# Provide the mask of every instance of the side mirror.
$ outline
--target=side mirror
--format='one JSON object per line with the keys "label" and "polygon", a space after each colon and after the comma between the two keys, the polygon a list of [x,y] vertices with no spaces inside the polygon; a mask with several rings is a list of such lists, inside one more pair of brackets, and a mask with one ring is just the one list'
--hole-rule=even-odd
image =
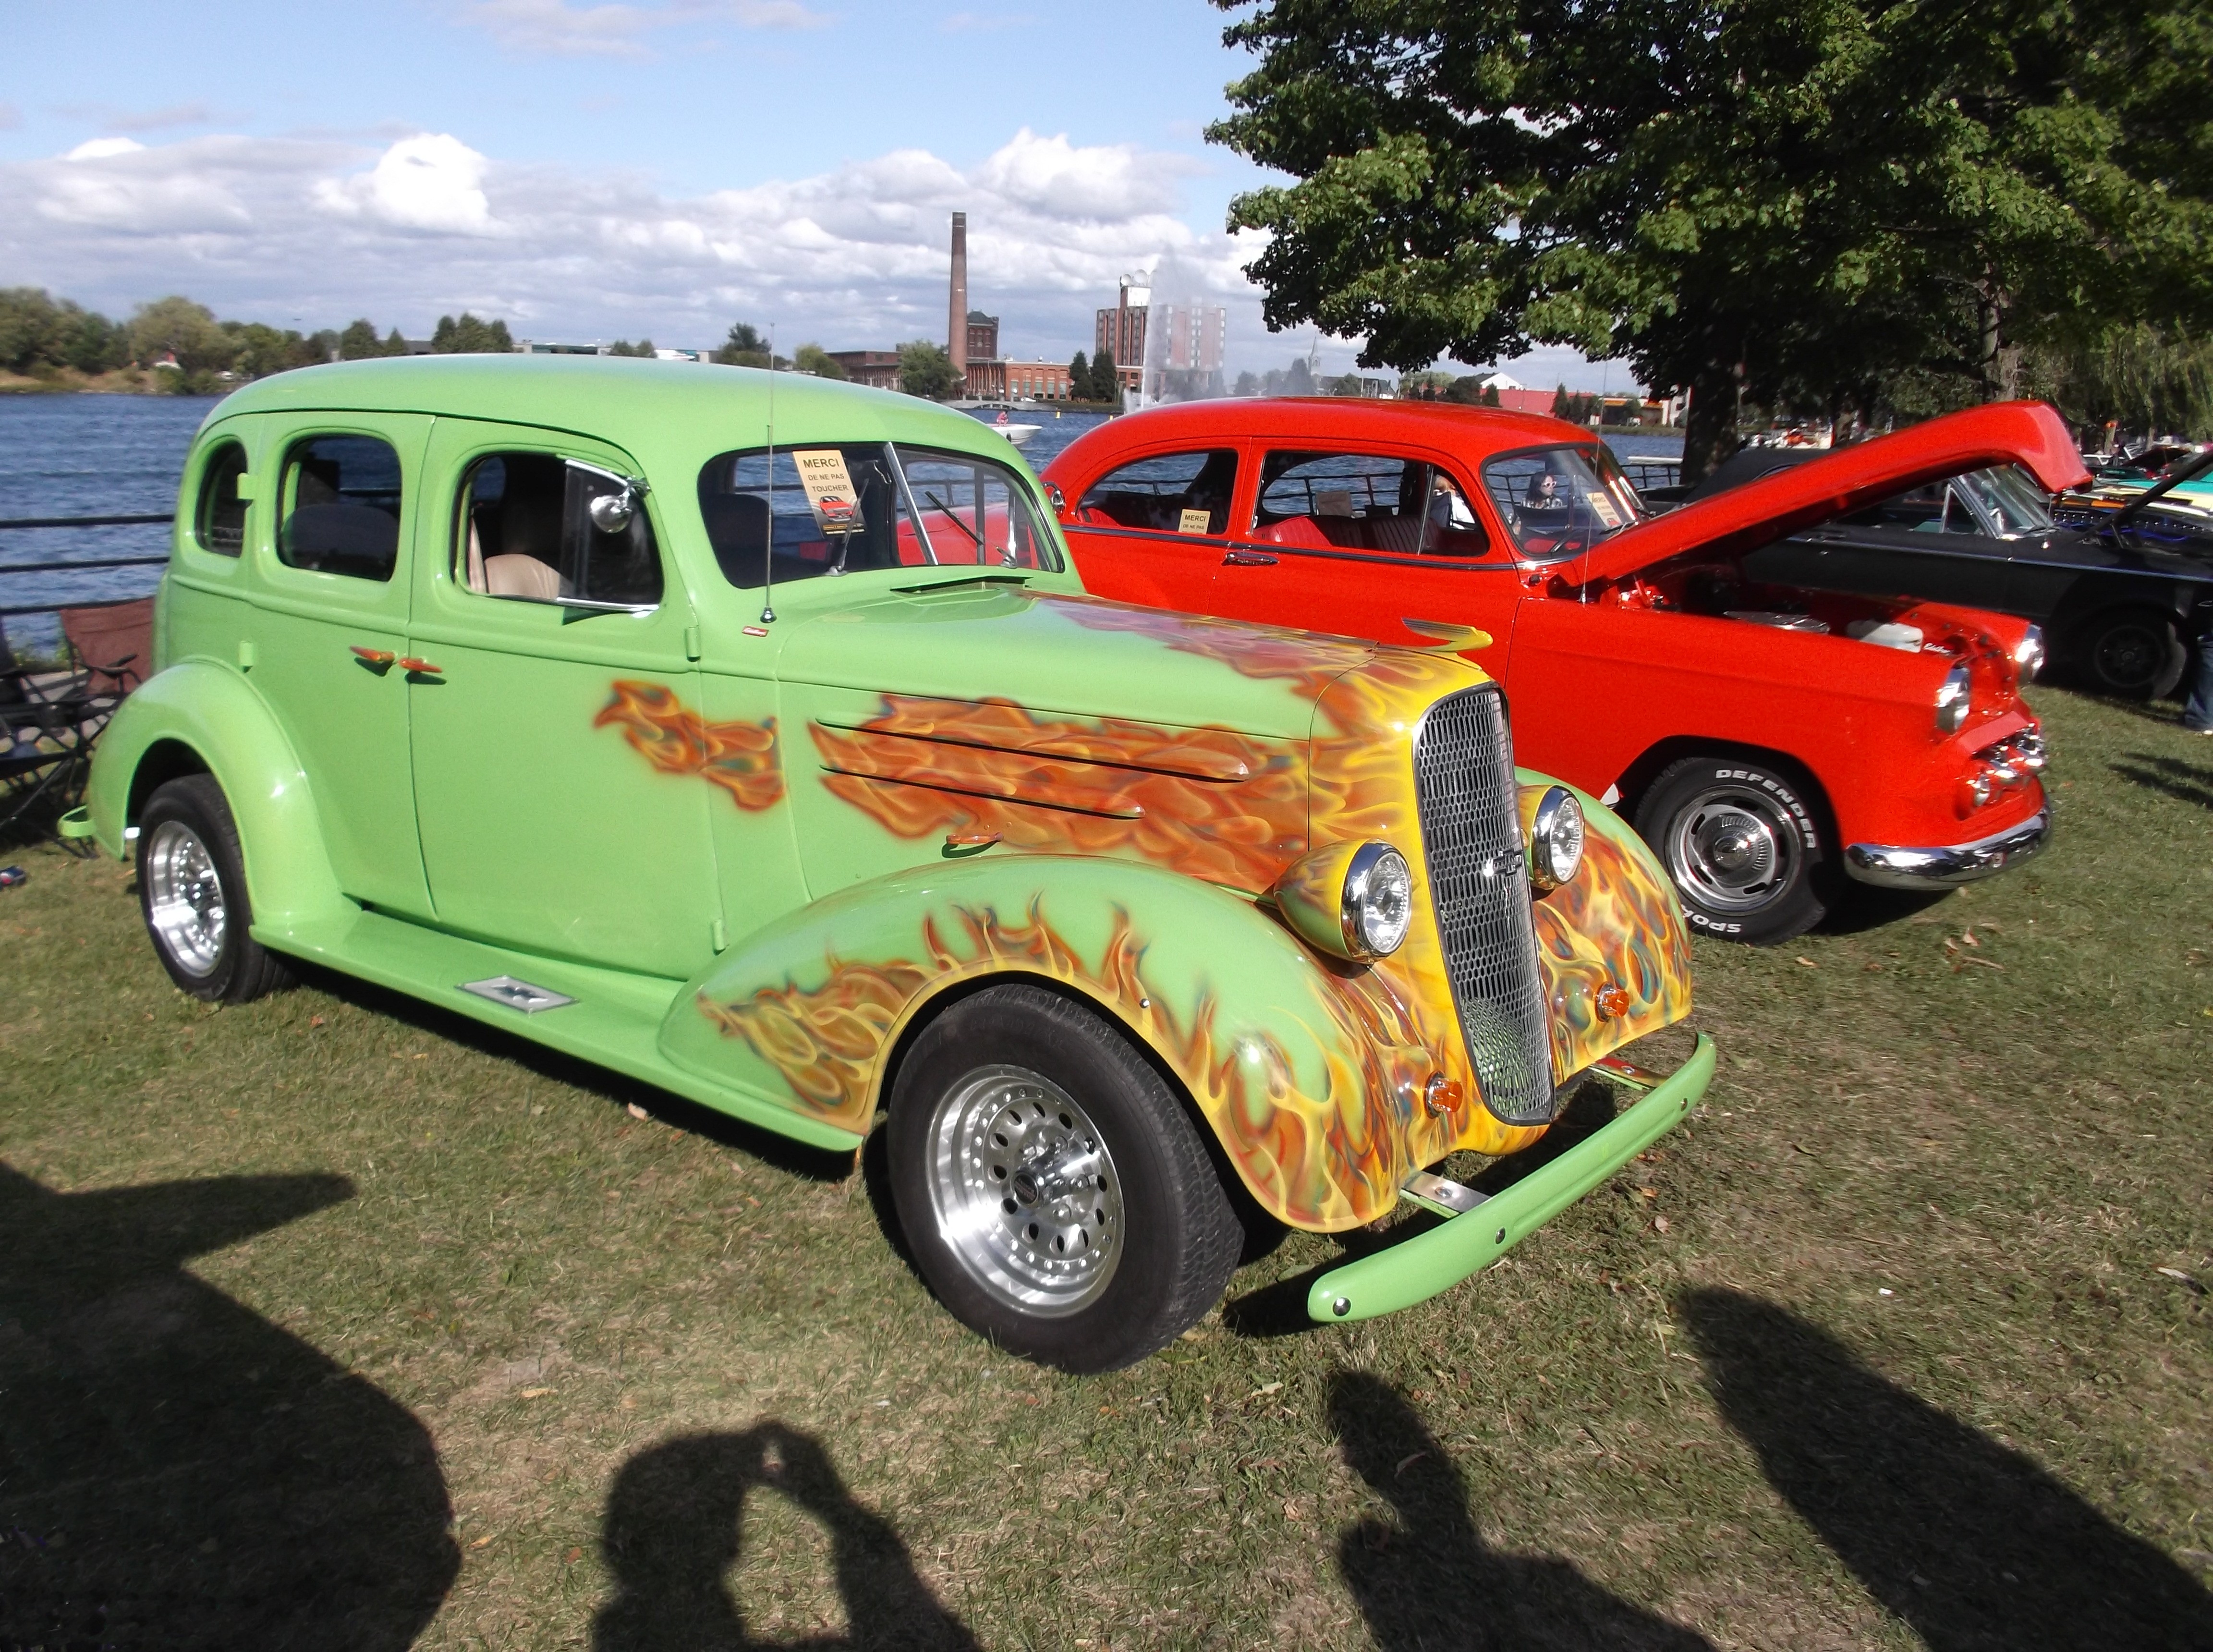
{"label": "side mirror", "polygon": [[594,492],[586,507],[587,515],[596,531],[612,536],[627,531],[649,485],[642,479],[625,476],[571,459],[566,465],[573,478],[582,477],[588,486],[594,483],[609,491]]}

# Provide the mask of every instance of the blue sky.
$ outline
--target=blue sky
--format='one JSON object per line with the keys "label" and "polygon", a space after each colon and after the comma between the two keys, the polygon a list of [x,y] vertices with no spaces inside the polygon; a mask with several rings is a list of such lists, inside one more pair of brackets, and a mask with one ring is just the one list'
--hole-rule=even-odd
{"label": "blue sky", "polygon": [[[0,83],[0,284],[41,284],[115,314],[166,291],[186,291],[225,314],[320,326],[362,314],[418,334],[442,312],[471,306],[539,337],[654,336],[661,344],[711,344],[737,318],[843,349],[942,334],[945,219],[957,207],[970,213],[972,299],[1002,314],[1009,351],[1058,359],[1090,343],[1092,308],[1112,301],[1115,274],[1161,260],[1231,309],[1231,365],[1282,366],[1314,340],[1265,336],[1241,267],[1253,253],[1222,233],[1227,202],[1263,174],[1200,136],[1247,61],[1220,43],[1227,15],[1198,0],[890,5],[843,0],[359,0],[351,4],[8,5]],[[1550,350],[1508,368],[1527,381],[1598,385],[1602,369]],[[1350,366],[1356,342],[1322,340],[1319,359],[1332,371]]]}

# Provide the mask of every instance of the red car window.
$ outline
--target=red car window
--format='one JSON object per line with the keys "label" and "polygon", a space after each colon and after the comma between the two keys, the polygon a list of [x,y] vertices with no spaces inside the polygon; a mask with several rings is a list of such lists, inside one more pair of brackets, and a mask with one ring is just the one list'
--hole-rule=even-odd
{"label": "red car window", "polygon": [[1386,454],[1291,450],[1268,453],[1263,462],[1253,537],[1264,542],[1295,547],[1348,549],[1408,555],[1482,556],[1489,547],[1486,534],[1462,491],[1448,473],[1423,460]]}
{"label": "red car window", "polygon": [[1225,533],[1237,475],[1237,454],[1234,449],[1219,448],[1154,455],[1119,467],[1097,480],[1077,503],[1086,522],[1099,526],[1116,525],[1153,531],[1219,536]]}
{"label": "red car window", "polygon": [[1483,464],[1484,482],[1498,515],[1523,557],[1549,558],[1577,554],[1639,521],[1646,512],[1608,450],[1578,445],[1541,448],[1494,456]]}

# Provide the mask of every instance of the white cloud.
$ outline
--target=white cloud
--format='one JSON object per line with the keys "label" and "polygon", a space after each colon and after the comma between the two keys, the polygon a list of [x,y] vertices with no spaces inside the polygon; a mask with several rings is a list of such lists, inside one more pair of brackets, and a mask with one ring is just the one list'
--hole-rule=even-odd
{"label": "white cloud", "polygon": [[448,134],[424,135],[402,139],[386,150],[369,174],[315,181],[313,194],[316,204],[340,216],[369,216],[395,229],[466,235],[483,235],[496,232],[482,183],[487,168],[486,158]]}
{"label": "white cloud", "polygon": [[115,314],[161,293],[183,290],[225,315],[313,327],[364,315],[414,336],[463,307],[505,319],[519,334],[582,338],[651,336],[662,344],[712,344],[738,319],[776,327],[786,345],[814,338],[833,349],[881,346],[943,332],[950,212],[968,213],[971,302],[1003,316],[1003,346],[1024,357],[1091,348],[1094,308],[1113,302],[1117,277],[1172,253],[1190,283],[1231,307],[1232,354],[1266,365],[1304,348],[1261,338],[1256,296],[1241,272],[1257,244],[1192,228],[1179,216],[1178,190],[1191,162],[1129,146],[1081,146],[1023,130],[971,169],[920,149],[896,150],[810,176],[680,198],[663,195],[636,175],[501,162],[447,134],[416,134],[377,145],[342,139],[202,137],[147,148],[124,138],[101,140],[63,158],[0,165],[0,269]]}
{"label": "white cloud", "polygon": [[465,0],[456,12],[460,21],[484,30],[502,46],[517,52],[542,55],[643,57],[649,54],[643,38],[655,31],[681,26],[728,22],[751,28],[792,29],[820,27],[831,20],[795,0],[670,0],[660,6],[619,3],[573,5],[567,0]]}
{"label": "white cloud", "polygon": [[59,106],[58,113],[119,132],[148,131],[214,124],[219,118],[213,107],[204,101],[194,101],[137,112],[104,104],[76,104]]}

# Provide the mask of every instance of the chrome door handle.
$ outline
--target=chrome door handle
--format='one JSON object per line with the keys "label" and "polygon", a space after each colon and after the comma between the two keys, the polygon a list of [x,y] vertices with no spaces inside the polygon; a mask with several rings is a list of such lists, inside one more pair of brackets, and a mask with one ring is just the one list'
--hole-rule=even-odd
{"label": "chrome door handle", "polygon": [[1232,550],[1226,554],[1222,561],[1223,566],[1277,566],[1278,559],[1276,556],[1261,552]]}

